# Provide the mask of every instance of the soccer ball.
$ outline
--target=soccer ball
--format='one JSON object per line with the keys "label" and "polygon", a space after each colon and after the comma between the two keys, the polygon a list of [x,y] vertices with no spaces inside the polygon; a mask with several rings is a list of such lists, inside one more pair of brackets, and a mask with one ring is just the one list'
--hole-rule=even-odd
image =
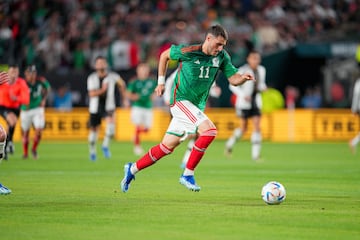
{"label": "soccer ball", "polygon": [[270,205],[276,205],[281,203],[285,200],[286,196],[286,191],[284,187],[281,183],[274,181],[273,181],[266,183],[263,187],[261,193],[262,198],[264,202]]}

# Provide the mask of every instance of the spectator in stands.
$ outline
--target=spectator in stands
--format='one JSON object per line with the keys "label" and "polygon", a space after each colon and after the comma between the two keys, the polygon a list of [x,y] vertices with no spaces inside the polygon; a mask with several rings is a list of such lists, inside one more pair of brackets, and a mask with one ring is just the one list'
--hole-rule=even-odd
{"label": "spectator in stands", "polygon": [[55,108],[60,111],[71,111],[72,109],[72,94],[71,92],[68,84],[66,84],[61,86],[56,90],[56,91],[54,95],[53,104],[54,108]]}

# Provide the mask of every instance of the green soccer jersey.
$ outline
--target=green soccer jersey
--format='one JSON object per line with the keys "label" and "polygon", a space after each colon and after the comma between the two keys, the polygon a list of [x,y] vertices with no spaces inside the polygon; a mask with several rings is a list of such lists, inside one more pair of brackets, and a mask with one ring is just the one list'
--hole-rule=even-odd
{"label": "green soccer jersey", "polygon": [[217,74],[220,69],[225,75],[228,78],[235,74],[237,70],[231,62],[229,54],[224,50],[220,52],[217,56],[206,55],[202,50],[201,45],[172,45],[170,49],[170,59],[179,61],[179,69],[172,87],[172,92],[170,100],[171,106],[175,101],[186,100],[191,102],[203,111],[204,111],[211,86],[212,86]]}
{"label": "green soccer jersey", "polygon": [[152,79],[144,79],[146,80],[135,79],[128,84],[127,90],[132,93],[138,94],[139,95],[139,99],[135,101],[132,102],[132,106],[136,106],[144,108],[152,108],[152,101],[151,97],[156,87],[156,81]]}
{"label": "green soccer jersey", "polygon": [[48,81],[43,79],[39,80],[36,80],[34,84],[27,82],[30,92],[30,100],[29,105],[22,105],[21,108],[22,110],[26,110],[33,109],[39,107],[43,98],[44,91],[47,91],[50,87],[50,85]]}

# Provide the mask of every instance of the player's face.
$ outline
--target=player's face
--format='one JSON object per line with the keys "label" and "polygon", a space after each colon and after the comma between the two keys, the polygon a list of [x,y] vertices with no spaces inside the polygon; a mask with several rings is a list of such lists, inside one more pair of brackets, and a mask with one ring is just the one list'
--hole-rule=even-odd
{"label": "player's face", "polygon": [[207,43],[208,42],[207,46],[206,51],[205,53],[209,55],[216,56],[224,49],[224,45],[225,46],[227,41],[222,37],[220,36],[216,37],[210,34],[209,34],[206,39]]}
{"label": "player's face", "polygon": [[25,71],[25,79],[29,82],[34,82],[36,79],[36,72],[32,71]]}
{"label": "player's face", "polygon": [[10,67],[8,70],[8,72],[10,83],[14,82],[18,77],[19,75],[19,69],[16,67]]}
{"label": "player's face", "polygon": [[102,59],[98,59],[97,61],[96,59],[95,65],[95,69],[97,73],[97,75],[101,78],[105,77],[107,74],[107,64],[106,60]]}
{"label": "player's face", "polygon": [[250,67],[253,69],[257,68],[257,67],[261,62],[261,57],[259,53],[252,53],[247,57],[247,61]]}
{"label": "player's face", "polygon": [[140,64],[137,68],[137,75],[139,79],[146,79],[148,78],[150,73],[150,69],[148,65],[146,64]]}

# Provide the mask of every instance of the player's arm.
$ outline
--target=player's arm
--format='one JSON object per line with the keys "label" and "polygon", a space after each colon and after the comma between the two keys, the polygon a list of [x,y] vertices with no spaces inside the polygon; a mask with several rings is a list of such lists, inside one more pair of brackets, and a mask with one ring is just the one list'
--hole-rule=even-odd
{"label": "player's arm", "polygon": [[251,80],[255,81],[255,80],[251,74],[244,73],[246,74],[235,73],[235,74],[228,78],[229,83],[232,85],[236,86],[241,85],[247,81]]}
{"label": "player's arm", "polygon": [[40,77],[39,80],[41,83],[43,87],[42,94],[42,100],[40,105],[41,107],[45,107],[46,103],[46,100],[48,96],[50,89],[50,84],[44,77]]}
{"label": "player's arm", "polygon": [[116,82],[116,84],[120,93],[120,100],[122,104],[122,106],[127,107],[129,106],[129,104],[126,92],[126,82],[120,77]]}
{"label": "player's arm", "polygon": [[165,88],[165,78],[169,60],[170,60],[170,48],[161,53],[158,66],[158,84],[156,88],[155,87],[155,92],[157,96],[162,96],[164,92]]}
{"label": "player's arm", "polygon": [[103,83],[101,88],[99,89],[93,89],[88,91],[89,98],[90,97],[100,96],[106,93],[108,87],[108,83]]}

